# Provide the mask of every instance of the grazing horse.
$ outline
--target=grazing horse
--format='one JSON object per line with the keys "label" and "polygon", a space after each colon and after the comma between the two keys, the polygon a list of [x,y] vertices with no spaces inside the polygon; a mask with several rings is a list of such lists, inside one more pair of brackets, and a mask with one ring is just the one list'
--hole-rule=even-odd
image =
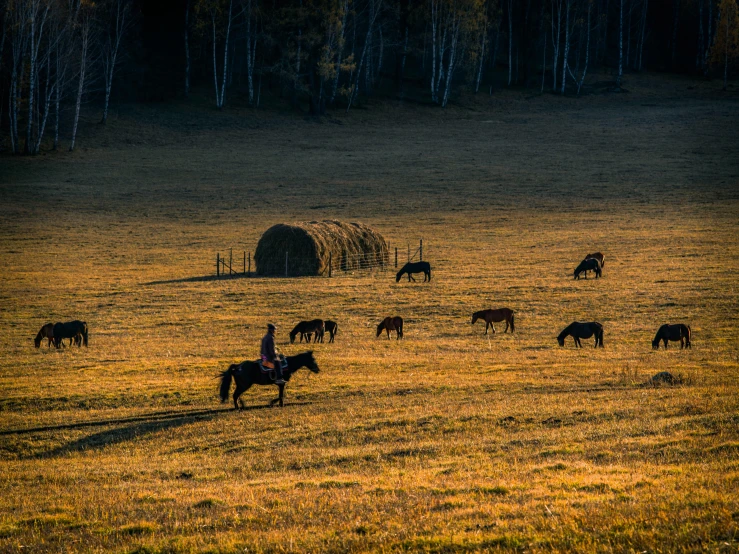
{"label": "grazing horse", "polygon": [[56,323],[53,328],[54,342],[57,349],[63,344],[63,339],[68,338],[70,339],[70,347],[73,340],[79,347],[83,342],[86,347],[88,346],[88,329],[86,323],[81,321],[76,320],[71,322],[61,323]]}
{"label": "grazing horse", "polygon": [[412,274],[419,273],[424,273],[424,282],[431,280],[431,268],[429,263],[421,261],[419,262],[409,262],[404,265],[396,275],[396,282],[399,282],[404,273],[408,275],[408,281],[415,280],[412,276]]}
{"label": "grazing horse", "polygon": [[[329,333],[330,336],[329,343],[334,343],[335,336],[338,331],[338,325],[335,321],[327,320],[325,322],[325,331]],[[323,335],[321,335],[320,342],[323,342]]]}
{"label": "grazing horse", "polygon": [[680,341],[680,348],[691,348],[691,327],[683,324],[665,324],[660,327],[652,342],[653,349],[659,349],[659,342],[663,340],[665,349],[668,347],[668,341]]}
{"label": "grazing horse", "polygon": [[[235,380],[236,387],[233,395],[234,409],[239,409],[238,398],[253,385],[275,385],[274,379],[270,377],[270,372],[263,372],[257,361],[245,361],[239,364],[233,364],[225,371],[221,373],[220,398],[222,402],[227,401],[232,379]],[[283,371],[283,378],[287,382],[297,370],[306,367],[314,373],[318,373],[320,369],[314,359],[313,352],[309,351],[293,356],[286,357],[287,366]],[[270,407],[279,402],[281,408],[283,404],[284,390],[285,384],[279,384],[279,397],[270,401]]]}
{"label": "grazing horse", "polygon": [[39,348],[42,341],[45,337],[48,341],[47,347],[50,347],[54,339],[53,331],[54,325],[53,323],[46,323],[40,330],[34,340],[35,347]]}
{"label": "grazing horse", "polygon": [[600,252],[594,252],[596,253],[588,254],[586,255],[585,260],[593,258],[598,260],[600,262],[601,268],[603,268],[605,264],[605,256]]}
{"label": "grazing horse", "polygon": [[603,325],[597,322],[588,322],[584,323],[578,322],[574,322],[569,325],[558,335],[557,339],[560,346],[564,346],[564,340],[569,334],[573,337],[576,347],[583,347],[579,339],[587,339],[594,335],[595,335],[595,347],[603,347]]}
{"label": "grazing horse", "polygon": [[324,329],[324,323],[322,319],[315,319],[308,321],[302,321],[297,324],[289,334],[291,344],[293,343],[297,335],[300,334],[300,343],[306,335],[306,342],[310,342],[310,335],[315,334],[315,341],[318,341],[319,337],[323,335]]}
{"label": "grazing horse", "polygon": [[398,316],[394,317],[386,317],[378,324],[377,329],[376,337],[380,336],[383,330],[386,330],[388,339],[390,339],[390,331],[396,331],[397,335],[396,341],[403,337],[403,319]]}
{"label": "grazing horse", "polygon": [[585,277],[587,280],[587,271],[594,270],[596,275],[596,279],[600,277],[602,273],[600,263],[597,258],[587,258],[581,262],[574,271],[574,279],[579,279],[580,274],[585,271]]}
{"label": "grazing horse", "polygon": [[486,335],[488,331],[488,327],[492,327],[493,333],[496,332],[493,322],[498,322],[505,321],[506,325],[504,332],[507,332],[510,325],[511,332],[515,332],[514,319],[514,311],[508,308],[501,308],[499,309],[491,309],[479,311],[472,314],[472,325],[479,319],[483,319],[486,323],[485,332]]}

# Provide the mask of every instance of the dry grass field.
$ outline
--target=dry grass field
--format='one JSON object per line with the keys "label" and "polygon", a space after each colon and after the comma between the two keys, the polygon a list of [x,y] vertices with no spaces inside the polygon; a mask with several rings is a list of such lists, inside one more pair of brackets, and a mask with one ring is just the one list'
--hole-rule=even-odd
{"label": "dry grass field", "polygon": [[[739,96],[720,94],[719,85],[648,76],[631,81],[630,94],[564,98],[508,92],[466,100],[448,111],[389,103],[320,122],[266,113],[187,108],[123,106],[105,129],[88,123],[79,152],[0,160],[0,552],[106,552],[175,553],[421,551],[738,552],[739,541]],[[422,238],[434,271],[432,283],[395,283],[393,271],[362,272],[330,278],[213,278],[216,252],[254,250],[260,233],[276,222],[329,218],[363,221],[402,249]],[[296,321],[316,316],[340,322],[336,343],[313,345],[321,373],[300,372],[288,385],[285,408],[265,408],[277,391],[257,387],[243,395],[244,411],[218,403],[216,376],[231,363],[256,357],[266,321],[278,324],[279,345],[288,355],[307,348],[288,344],[287,333]],[[32,340],[42,323],[80,318],[90,325],[90,348],[35,349]],[[605,327],[605,349],[558,347],[555,337],[567,322],[598,319]],[[484,336],[482,324],[469,325],[472,311],[503,305],[516,310],[516,333]],[[650,342],[659,324],[686,322],[693,328],[693,350],[652,350]],[[604,278],[573,281],[572,270],[586,252],[605,251]],[[407,319],[404,341],[374,337],[381,316],[397,314]],[[650,386],[647,379],[662,370],[682,377],[680,386]]]}

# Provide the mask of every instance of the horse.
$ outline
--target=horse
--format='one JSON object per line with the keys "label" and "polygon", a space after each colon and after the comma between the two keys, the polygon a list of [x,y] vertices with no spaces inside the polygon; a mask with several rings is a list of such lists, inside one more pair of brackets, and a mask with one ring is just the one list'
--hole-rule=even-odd
{"label": "horse", "polygon": [[70,339],[70,347],[73,341],[79,346],[83,343],[87,348],[88,344],[88,329],[86,323],[81,321],[76,320],[71,322],[61,323],[56,323],[53,328],[54,342],[57,349],[63,344],[63,339],[68,338]]}
{"label": "horse", "polygon": [[598,260],[600,263],[602,269],[604,266],[605,260],[605,256],[600,252],[594,252],[596,253],[588,254],[586,255],[585,260],[593,258]]}
{"label": "horse", "polygon": [[582,272],[586,272],[585,277],[587,280],[587,271],[594,270],[596,275],[596,279],[600,277],[602,273],[600,263],[597,258],[586,258],[580,263],[574,271],[574,279],[579,279],[579,277]]}
{"label": "horse", "polygon": [[409,262],[404,265],[396,275],[396,282],[399,282],[404,273],[408,275],[408,281],[415,280],[412,276],[412,274],[419,273],[424,273],[424,282],[431,280],[431,268],[429,263],[421,261],[419,262]]}
{"label": "horse", "polygon": [[377,329],[376,337],[380,336],[383,330],[386,330],[388,339],[390,339],[390,332],[395,330],[397,334],[396,341],[403,337],[403,319],[398,316],[394,317],[386,317],[378,324]]}
{"label": "horse", "polygon": [[564,346],[564,341],[567,336],[570,335],[574,338],[575,346],[583,348],[580,339],[587,339],[594,335],[595,335],[595,347],[603,347],[603,325],[597,322],[588,322],[584,323],[574,322],[569,325],[558,335],[557,339],[560,346]]}
{"label": "horse", "polygon": [[54,325],[53,323],[46,323],[40,330],[34,340],[35,347],[39,348],[42,341],[45,337],[48,341],[47,347],[50,347],[54,339],[53,331]]}
{"label": "horse", "polygon": [[[329,333],[330,336],[329,343],[334,343],[335,336],[338,331],[338,325],[335,321],[327,320],[324,323],[325,331]],[[323,342],[323,335],[321,333],[320,342]]]}
{"label": "horse", "polygon": [[488,331],[488,326],[492,327],[493,333],[496,332],[493,322],[498,322],[505,321],[506,325],[504,332],[507,332],[510,325],[511,332],[515,332],[514,319],[514,311],[508,308],[501,308],[499,309],[491,309],[478,311],[472,314],[472,325],[479,319],[483,319],[486,322],[485,333],[486,335]]}
{"label": "horse", "polygon": [[658,330],[652,342],[653,349],[659,349],[659,342],[663,340],[665,349],[668,347],[668,341],[680,341],[680,349],[687,348],[691,348],[691,327],[683,324],[663,324]]}
{"label": "horse", "polygon": [[316,343],[319,339],[319,335],[322,335],[324,331],[324,322],[320,318],[308,321],[302,321],[297,324],[289,334],[291,344],[293,343],[297,335],[300,334],[300,343],[306,335],[306,342],[310,342],[310,336],[314,333],[316,334],[315,339]]}
{"label": "horse", "polygon": [[[270,372],[262,372],[258,361],[245,361],[239,364],[233,364],[225,371],[221,373],[220,398],[223,403],[227,401],[232,379],[235,380],[236,387],[233,394],[234,409],[239,409],[238,398],[253,385],[274,385],[274,379],[270,377]],[[301,368],[306,367],[315,374],[321,371],[314,359],[312,350],[297,355],[286,357],[287,367],[283,369],[283,377],[286,382]],[[284,388],[285,384],[279,386],[279,397],[270,401],[269,405],[272,406],[279,402],[279,406],[283,407]]]}

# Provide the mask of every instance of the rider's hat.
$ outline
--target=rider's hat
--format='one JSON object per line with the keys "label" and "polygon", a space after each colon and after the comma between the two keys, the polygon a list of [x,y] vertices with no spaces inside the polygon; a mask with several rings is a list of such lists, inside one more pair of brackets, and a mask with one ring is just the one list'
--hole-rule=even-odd
{"label": "rider's hat", "polygon": [[267,324],[267,329],[270,330],[276,330],[276,328],[274,324],[270,323]]}

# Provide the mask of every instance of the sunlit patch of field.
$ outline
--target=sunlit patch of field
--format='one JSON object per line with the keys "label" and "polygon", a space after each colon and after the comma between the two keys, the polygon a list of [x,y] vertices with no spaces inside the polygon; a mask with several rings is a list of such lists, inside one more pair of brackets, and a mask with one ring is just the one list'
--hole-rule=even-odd
{"label": "sunlit patch of field", "polygon": [[[321,551],[737,551],[739,541],[739,336],[737,331],[739,198],[735,152],[739,105],[713,99],[674,99],[657,105],[636,93],[562,104],[558,99],[503,99],[502,104],[395,122],[392,116],[342,125],[282,122],[272,128],[221,135],[209,129],[179,145],[176,134],[158,131],[162,145],[100,148],[52,159],[2,159],[0,326],[0,551],[244,552]],[[421,237],[434,270],[432,283],[395,283],[393,271],[297,279],[213,278],[216,252],[252,250],[262,230],[279,221],[330,218],[360,220],[380,230],[402,254]],[[321,373],[300,372],[288,385],[285,409],[265,408],[277,391],[256,387],[244,394],[242,412],[217,401],[217,374],[235,361],[254,358],[267,320],[278,324],[280,347],[289,354],[308,348],[286,340],[293,323],[314,316],[339,321],[336,343],[312,345]],[[90,348],[35,349],[32,340],[42,323],[77,318],[89,322]],[[575,319],[603,322],[605,349],[557,346],[555,336]],[[516,310],[516,333],[483,336],[483,325],[469,325],[472,311],[503,305]],[[664,322],[686,322],[693,330],[693,350],[651,351],[651,338]],[[571,271],[585,253],[605,251],[604,278],[573,281]],[[404,341],[375,338],[375,326],[382,316],[398,314],[406,319]],[[683,377],[679,386],[650,386],[647,379],[661,370]],[[154,132],[144,125],[142,142]]]}

